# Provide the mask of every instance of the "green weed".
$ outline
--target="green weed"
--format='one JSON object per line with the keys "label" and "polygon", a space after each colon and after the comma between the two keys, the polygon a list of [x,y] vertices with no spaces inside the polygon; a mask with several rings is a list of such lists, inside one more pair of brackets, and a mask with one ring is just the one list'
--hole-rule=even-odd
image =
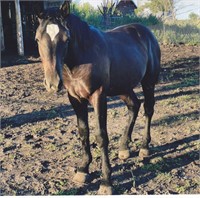
{"label": "green weed", "polygon": [[50,151],[52,151],[56,150],[56,148],[55,144],[50,144],[52,143],[45,145],[44,148]]}
{"label": "green weed", "polygon": [[98,158],[101,157],[101,151],[99,147],[98,146],[93,150],[93,154],[92,152],[94,158]]}
{"label": "green weed", "polygon": [[178,193],[181,194],[185,193],[187,189],[191,186],[189,181],[187,180],[186,180],[184,185],[177,185],[176,188],[175,188]]}
{"label": "green weed", "polygon": [[140,167],[144,170],[155,172],[161,171],[163,168],[163,163],[161,162],[159,162],[155,164],[145,164],[144,166]]}
{"label": "green weed", "polygon": [[141,147],[142,143],[143,142],[138,141],[135,143],[137,147]]}
{"label": "green weed", "polygon": [[0,135],[0,142],[1,144],[4,140],[4,137],[1,133]]}
{"label": "green weed", "polygon": [[60,196],[67,195],[75,195],[79,192],[78,191],[76,188],[72,188],[72,189],[64,191],[65,190],[60,191],[54,195],[62,195]]}
{"label": "green weed", "polygon": [[172,179],[172,177],[170,173],[161,173],[157,174],[156,180],[157,178],[157,183],[161,183],[161,182],[165,181],[165,183],[169,183]]}

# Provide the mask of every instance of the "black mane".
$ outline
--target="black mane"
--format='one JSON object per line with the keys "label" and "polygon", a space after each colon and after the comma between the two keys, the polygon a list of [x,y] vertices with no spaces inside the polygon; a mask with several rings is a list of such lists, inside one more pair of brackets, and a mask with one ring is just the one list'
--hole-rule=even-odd
{"label": "black mane", "polygon": [[88,46],[90,42],[91,37],[90,39],[91,33],[90,26],[84,21],[80,19],[80,18],[73,14],[70,14],[67,18],[67,27],[69,28],[70,32],[71,39],[78,44],[80,48],[86,49]]}

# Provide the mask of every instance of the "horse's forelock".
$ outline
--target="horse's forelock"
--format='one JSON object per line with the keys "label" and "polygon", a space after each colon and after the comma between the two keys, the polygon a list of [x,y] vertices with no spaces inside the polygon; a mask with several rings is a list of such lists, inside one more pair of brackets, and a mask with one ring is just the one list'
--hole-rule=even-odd
{"label": "horse's forelock", "polygon": [[49,20],[47,19],[52,20],[63,20],[61,13],[59,8],[51,8],[44,10],[42,14],[42,17],[41,18],[45,20]]}

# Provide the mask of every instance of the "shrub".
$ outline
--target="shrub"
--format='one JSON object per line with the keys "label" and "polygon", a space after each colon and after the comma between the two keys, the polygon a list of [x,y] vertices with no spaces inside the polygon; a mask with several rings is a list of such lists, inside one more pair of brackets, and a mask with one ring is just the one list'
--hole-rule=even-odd
{"label": "shrub", "polygon": [[177,44],[182,43],[192,45],[199,45],[200,43],[200,38],[199,34],[200,22],[199,18],[196,17],[195,20],[191,20],[175,21],[171,22],[169,21],[165,23],[161,22],[159,19],[152,15],[151,15],[147,17],[137,17],[135,14],[122,16],[120,17],[112,17],[110,23],[110,25],[105,27],[103,24],[103,19],[101,13],[97,10],[93,8],[90,4],[86,3],[82,5],[74,4],[72,6],[72,12],[78,16],[83,20],[87,21],[88,23],[89,24],[94,26],[102,30],[105,30],[114,28],[121,25],[133,23],[139,23],[149,27],[153,32],[157,38],[160,43],[171,44],[169,43]]}
{"label": "shrub", "polygon": [[180,21],[176,21],[172,23],[160,24],[158,24],[154,26],[150,26],[150,28],[159,41],[160,42],[166,44],[180,44],[180,43],[192,45],[199,45],[200,43],[199,27],[195,23],[193,24],[189,21],[182,21],[182,24]]}

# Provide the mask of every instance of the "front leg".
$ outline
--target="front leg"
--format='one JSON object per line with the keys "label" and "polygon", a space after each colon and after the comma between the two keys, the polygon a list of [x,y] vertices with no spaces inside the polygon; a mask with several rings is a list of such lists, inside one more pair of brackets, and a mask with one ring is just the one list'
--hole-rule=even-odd
{"label": "front leg", "polygon": [[103,92],[101,87],[100,89],[95,92],[92,96],[91,98],[91,102],[94,108],[96,119],[97,125],[96,140],[98,145],[101,150],[102,158],[102,180],[101,185],[99,189],[99,194],[103,194],[105,195],[112,194],[111,174],[111,168],[108,155],[108,143],[109,143],[107,131],[107,105],[106,96]]}
{"label": "front leg", "polygon": [[84,183],[86,180],[87,176],[89,172],[89,164],[91,163],[92,159],[91,153],[90,150],[89,136],[88,117],[88,110],[87,105],[88,107],[88,102],[85,100],[80,102],[75,98],[70,95],[69,94],[69,99],[73,107],[77,117],[77,121],[79,133],[82,144],[82,162],[78,169],[77,173],[76,174],[73,179],[74,182]]}

